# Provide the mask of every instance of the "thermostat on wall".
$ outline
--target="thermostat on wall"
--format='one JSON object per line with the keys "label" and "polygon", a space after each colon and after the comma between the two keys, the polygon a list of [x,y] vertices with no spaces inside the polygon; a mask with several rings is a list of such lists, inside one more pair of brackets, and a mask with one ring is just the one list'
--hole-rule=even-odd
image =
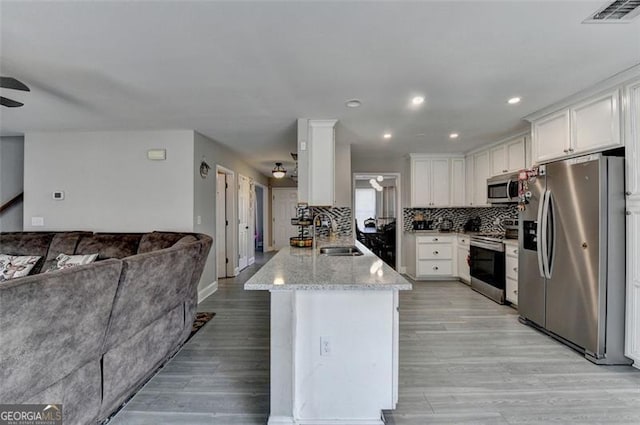
{"label": "thermostat on wall", "polygon": [[65,191],[54,191],[52,194],[52,198],[55,200],[63,200],[65,195],[64,192]]}

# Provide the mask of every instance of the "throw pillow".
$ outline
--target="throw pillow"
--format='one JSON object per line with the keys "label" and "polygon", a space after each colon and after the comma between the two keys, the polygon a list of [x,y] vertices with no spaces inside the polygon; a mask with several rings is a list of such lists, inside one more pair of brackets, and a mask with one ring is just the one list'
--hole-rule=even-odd
{"label": "throw pillow", "polygon": [[0,254],[0,282],[2,282],[15,278],[27,276],[41,257],[39,256],[19,256]]}
{"label": "throw pillow", "polygon": [[98,253],[94,254],[86,255],[69,255],[62,253],[56,257],[56,262],[45,273],[53,271],[66,269],[80,265],[90,264],[96,260]]}

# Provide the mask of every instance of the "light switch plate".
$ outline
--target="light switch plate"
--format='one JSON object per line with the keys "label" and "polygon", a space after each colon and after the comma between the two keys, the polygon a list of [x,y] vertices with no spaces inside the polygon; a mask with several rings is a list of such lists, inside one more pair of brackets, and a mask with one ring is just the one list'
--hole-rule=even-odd
{"label": "light switch plate", "polygon": [[42,217],[31,217],[31,225],[34,226],[44,226],[44,218]]}

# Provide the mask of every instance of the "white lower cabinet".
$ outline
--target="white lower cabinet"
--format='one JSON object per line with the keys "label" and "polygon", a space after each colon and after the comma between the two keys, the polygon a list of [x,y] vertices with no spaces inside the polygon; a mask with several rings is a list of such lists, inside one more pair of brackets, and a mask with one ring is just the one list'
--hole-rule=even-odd
{"label": "white lower cabinet", "polygon": [[468,258],[470,254],[470,242],[469,237],[465,235],[466,236],[458,236],[457,241],[457,275],[462,281],[466,283],[470,283],[470,267],[468,262]]}
{"label": "white lower cabinet", "polygon": [[518,248],[517,244],[507,243],[505,245],[505,274],[506,280],[505,299],[513,305],[518,305]]}
{"label": "white lower cabinet", "polygon": [[408,233],[406,237],[405,249],[407,273],[417,280],[423,280],[438,279],[442,278],[446,279],[451,278],[456,275],[455,264],[455,245],[454,240],[455,236],[448,235],[444,236],[439,235],[423,235],[412,233]]}
{"label": "white lower cabinet", "polygon": [[628,201],[627,210],[627,282],[626,305],[626,334],[625,355],[634,361],[634,366],[640,369],[640,263],[637,258],[640,258],[640,199]]}

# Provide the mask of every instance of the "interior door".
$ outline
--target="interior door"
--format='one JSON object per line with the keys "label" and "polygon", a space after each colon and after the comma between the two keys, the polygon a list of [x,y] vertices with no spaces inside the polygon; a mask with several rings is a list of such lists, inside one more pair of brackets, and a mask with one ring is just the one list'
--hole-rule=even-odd
{"label": "interior door", "polygon": [[297,235],[297,228],[291,224],[291,218],[295,217],[298,199],[296,188],[287,189],[283,188],[273,189],[272,217],[273,215],[273,238],[272,245],[274,249],[278,250],[284,247],[288,246],[290,237]]}
{"label": "interior door", "polygon": [[250,182],[247,177],[240,175],[239,180],[238,205],[239,234],[238,241],[238,251],[239,259],[238,266],[239,270],[242,270],[248,266],[250,238],[250,187]]}
{"label": "interior door", "polygon": [[601,352],[600,345],[604,346],[604,341],[598,341],[600,320],[604,318],[600,311],[601,280],[600,265],[600,216],[607,213],[601,209],[600,170],[600,160],[576,163],[572,160],[549,164],[547,168],[547,187],[551,194],[550,222],[552,241],[549,272],[550,276],[547,281],[546,326],[548,330],[593,353]]}
{"label": "interior door", "polygon": [[216,272],[218,278],[223,278],[227,276],[226,271],[227,256],[226,245],[226,233],[228,224],[226,214],[226,175],[223,173],[217,173],[216,182],[217,186],[216,187]]}

